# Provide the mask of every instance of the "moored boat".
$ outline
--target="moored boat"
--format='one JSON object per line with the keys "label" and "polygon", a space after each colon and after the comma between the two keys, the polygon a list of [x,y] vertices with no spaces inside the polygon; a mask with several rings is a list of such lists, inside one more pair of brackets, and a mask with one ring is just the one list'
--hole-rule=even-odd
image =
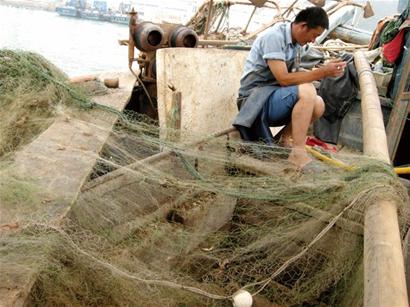
{"label": "moored boat", "polygon": [[[130,70],[133,62],[139,64],[138,88],[133,88],[134,77],[120,78],[121,89],[106,91],[109,95],[94,97],[85,114],[65,113],[44,133],[18,154],[15,167],[39,185],[42,214],[38,222],[30,211],[30,219],[14,219],[13,210],[25,212],[38,208],[21,202],[36,197],[26,197],[13,203],[11,197],[1,218],[3,233],[0,243],[10,264],[4,267],[6,278],[0,284],[4,297],[14,304],[17,299],[26,304],[101,304],[133,305],[141,301],[158,306],[177,306],[228,305],[231,301],[238,302],[241,293],[255,300],[258,305],[316,305],[339,306],[346,305],[385,306],[392,302],[397,306],[407,306],[403,276],[399,230],[406,231],[406,199],[395,182],[396,178],[388,169],[388,156],[385,144],[379,146],[383,151],[380,164],[357,164],[356,159],[376,163],[358,155],[347,161],[355,164],[355,169],[329,168],[325,174],[299,174],[281,170],[285,148],[273,147],[261,161],[242,151],[250,144],[240,144],[232,128],[226,131],[237,111],[235,100],[246,51],[210,48],[213,44],[240,50],[237,40],[219,40],[213,24],[202,17],[211,18],[211,13],[202,10],[191,23],[201,36],[180,25],[130,23]],[[125,106],[129,112],[138,96],[146,98],[145,105],[158,107],[160,131],[153,125],[139,125],[137,120],[126,122],[121,111]],[[380,159],[377,146],[383,139],[381,116],[373,112],[364,128],[365,154]],[[362,85],[363,102],[364,115],[377,108],[377,95],[364,93],[373,86]],[[357,65],[361,77],[371,78],[370,67]],[[402,220],[397,226],[396,203]],[[134,43],[141,56],[134,59]],[[202,140],[197,136],[216,132]],[[266,150],[265,146],[254,145],[255,149]],[[357,63],[364,58],[358,52]],[[366,275],[375,271],[385,274]],[[244,31],[244,38],[253,38]],[[199,44],[209,48],[196,48]],[[184,141],[195,139],[193,144]]]}

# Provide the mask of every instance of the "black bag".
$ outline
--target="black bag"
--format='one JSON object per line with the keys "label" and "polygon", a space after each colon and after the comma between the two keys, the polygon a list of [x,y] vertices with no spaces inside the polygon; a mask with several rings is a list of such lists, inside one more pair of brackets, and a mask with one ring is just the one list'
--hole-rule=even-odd
{"label": "black bag", "polygon": [[328,77],[322,80],[322,81],[317,94],[323,98],[325,105],[325,110],[324,114],[314,125],[314,135],[323,141],[336,144],[339,133],[341,121],[348,111],[349,110],[357,95],[359,86],[357,72],[353,60],[353,56],[350,54],[344,54],[341,59],[348,62],[344,74],[339,77]]}

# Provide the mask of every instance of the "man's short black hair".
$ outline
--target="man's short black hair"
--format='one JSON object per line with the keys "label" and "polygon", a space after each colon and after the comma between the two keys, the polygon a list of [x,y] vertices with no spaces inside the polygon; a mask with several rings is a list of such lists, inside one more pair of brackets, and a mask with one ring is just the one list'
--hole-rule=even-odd
{"label": "man's short black hair", "polygon": [[329,22],[327,14],[322,8],[318,7],[314,6],[316,7],[310,7],[303,10],[298,13],[294,21],[294,23],[306,22],[309,29],[313,29],[319,27],[323,27],[321,28],[328,29],[329,27]]}

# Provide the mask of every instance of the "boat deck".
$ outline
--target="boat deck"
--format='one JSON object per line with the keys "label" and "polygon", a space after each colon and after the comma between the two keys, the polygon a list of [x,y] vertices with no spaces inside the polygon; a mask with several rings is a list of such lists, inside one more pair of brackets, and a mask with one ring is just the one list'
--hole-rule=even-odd
{"label": "boat deck", "polygon": [[[27,209],[26,216],[42,214],[47,217],[48,221],[58,223],[69,211],[71,206],[76,200],[81,188],[94,166],[99,153],[110,134],[112,127],[118,118],[113,113],[109,114],[98,110],[91,110],[84,113],[75,118],[63,117],[58,119],[34,141],[16,155],[15,165],[20,175],[26,178],[35,178],[42,192],[42,207]],[[17,264],[2,270],[2,282],[0,288],[1,306],[22,306],[27,304],[27,299],[38,272],[35,268],[28,271],[21,270]],[[131,74],[116,74],[120,79],[120,89],[110,90],[107,95],[94,97],[93,100],[97,103],[112,107],[120,111],[124,109],[129,100],[135,80]],[[14,222],[22,208],[7,208],[0,216],[0,224]]]}

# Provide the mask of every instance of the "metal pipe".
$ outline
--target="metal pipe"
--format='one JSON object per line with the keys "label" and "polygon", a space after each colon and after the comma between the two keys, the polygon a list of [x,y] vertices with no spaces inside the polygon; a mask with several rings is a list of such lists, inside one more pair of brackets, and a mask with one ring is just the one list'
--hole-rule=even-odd
{"label": "metal pipe", "polygon": [[132,71],[132,65],[134,61],[135,57],[134,48],[135,48],[134,39],[133,37],[135,32],[137,19],[137,12],[132,7],[132,11],[128,14],[130,14],[129,29],[128,51],[128,66],[131,71]]}
{"label": "metal pipe", "polygon": [[[365,212],[364,231],[364,307],[398,306],[409,307],[404,268],[404,264],[398,220],[396,202],[386,199],[382,199],[367,207]],[[354,55],[355,64],[359,77],[362,104],[364,154],[377,159],[386,163],[390,163],[387,145],[387,141],[376,84],[369,65],[362,51],[357,51]]]}

